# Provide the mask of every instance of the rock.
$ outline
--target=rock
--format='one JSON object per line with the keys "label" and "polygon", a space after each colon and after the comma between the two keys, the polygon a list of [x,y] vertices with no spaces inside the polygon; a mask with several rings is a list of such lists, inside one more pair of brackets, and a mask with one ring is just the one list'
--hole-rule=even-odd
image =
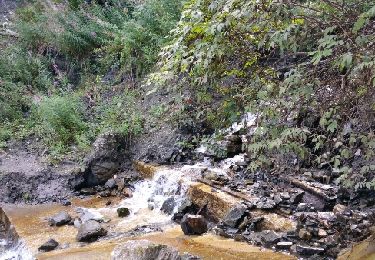
{"label": "rock", "polygon": [[113,179],[109,179],[105,184],[105,187],[109,189],[114,189],[116,186],[116,181],[112,178]]}
{"label": "rock", "polygon": [[96,193],[96,191],[92,188],[82,188],[80,191],[81,194],[84,195],[95,195]]}
{"label": "rock", "polygon": [[133,193],[131,189],[126,187],[126,189],[125,187],[122,191],[122,195],[127,198],[129,198],[133,196]]}
{"label": "rock", "polygon": [[224,221],[223,219],[224,224],[233,228],[237,227],[241,222],[242,219],[243,221],[243,218],[247,209],[247,207],[241,204],[240,204],[236,206],[230,211],[228,213],[224,218]]}
{"label": "rock", "polygon": [[103,215],[99,213],[99,212],[94,209],[82,208],[77,208],[76,211],[79,214],[81,222],[84,223],[90,220],[94,220],[98,222],[103,222]]}
{"label": "rock", "polygon": [[299,212],[305,212],[309,211],[309,207],[307,203],[299,203],[297,206],[296,211]]}
{"label": "rock", "polygon": [[281,192],[280,195],[281,198],[285,200],[289,200],[290,198],[290,196],[288,192]]}
{"label": "rock", "polygon": [[139,173],[142,179],[152,179],[157,171],[159,170],[160,166],[156,164],[145,163],[145,162],[140,161],[137,161],[133,162],[134,167]]}
{"label": "rock", "polygon": [[99,196],[105,198],[106,197],[110,197],[111,196],[111,192],[109,190],[105,190],[101,192],[100,191]]}
{"label": "rock", "polygon": [[117,211],[118,217],[122,218],[126,217],[130,215],[130,212],[128,208],[117,208]]}
{"label": "rock", "polygon": [[276,232],[286,232],[295,231],[297,227],[297,223],[293,220],[291,218],[287,218],[274,213],[270,213],[272,214],[262,214],[262,221],[256,226],[258,226],[260,230],[272,230]]}
{"label": "rock", "polygon": [[169,198],[164,201],[160,210],[165,213],[165,214],[170,215],[174,212],[174,209],[176,205],[175,199],[172,197],[170,198]]}
{"label": "rock", "polygon": [[300,238],[304,240],[310,240],[312,237],[311,233],[305,229],[300,229],[299,234],[298,232],[299,238]]}
{"label": "rock", "polygon": [[223,170],[219,169],[212,169],[205,171],[203,174],[203,178],[208,180],[224,184],[225,182],[226,184],[229,180],[229,178],[227,175]]}
{"label": "rock", "polygon": [[185,235],[200,235],[206,232],[207,232],[207,222],[202,215],[194,215],[186,214],[183,218],[181,222],[181,228]]}
{"label": "rock", "polygon": [[269,247],[277,243],[282,237],[282,235],[273,231],[269,230],[264,230],[266,231],[257,232],[253,232],[248,236],[245,237],[258,245],[263,245],[267,247]]}
{"label": "rock", "polygon": [[63,200],[62,203],[63,206],[69,206],[73,204],[68,200]]}
{"label": "rock", "polygon": [[279,242],[276,244],[276,248],[282,250],[289,250],[293,244],[293,242]]}
{"label": "rock", "polygon": [[127,259],[132,260],[187,260],[200,259],[200,258],[187,254],[180,255],[178,251],[172,247],[166,245],[156,244],[146,240],[132,240],[119,245],[115,248],[111,254],[111,260],[123,260]]}
{"label": "rock", "polygon": [[321,253],[325,251],[325,249],[324,248],[316,247],[311,247],[307,246],[297,245],[296,248],[297,253],[303,255],[313,255]]}
{"label": "rock", "polygon": [[56,249],[59,244],[58,242],[53,239],[49,239],[49,240],[38,248],[39,251],[44,252],[48,252],[53,250]]}
{"label": "rock", "polygon": [[92,150],[88,156],[84,159],[85,165],[85,178],[86,186],[92,187],[98,185],[104,184],[116,174],[119,170],[121,162],[128,160],[130,165],[130,161],[128,158],[124,158],[123,152],[126,148],[126,141],[124,136],[120,134],[109,132],[110,133],[105,133],[99,136],[94,143]]}
{"label": "rock", "polygon": [[300,203],[303,197],[305,192],[301,189],[296,189],[298,190],[295,190],[291,196],[290,201],[293,205],[294,204]]}
{"label": "rock", "polygon": [[107,230],[106,230],[96,221],[94,220],[90,220],[83,224],[79,227],[77,237],[76,237],[78,241],[83,242],[91,242],[95,241],[100,237],[104,236],[107,234]]}
{"label": "rock", "polygon": [[49,219],[49,222],[51,226],[61,226],[69,223],[72,219],[70,215],[68,213],[64,212],[61,212],[53,216]]}
{"label": "rock", "polygon": [[192,184],[189,189],[187,195],[191,202],[199,208],[203,208],[207,209],[207,213],[211,219],[218,222],[224,218],[234,206],[241,202],[241,200],[234,197],[226,193],[221,191],[213,192],[211,187],[205,184],[198,183],[196,184]]}
{"label": "rock", "polygon": [[318,232],[318,236],[321,237],[326,237],[328,235],[326,231],[323,229],[319,229]]}
{"label": "rock", "polygon": [[263,199],[259,201],[258,202],[256,206],[259,209],[271,209],[275,208],[276,204],[276,202],[274,200],[270,199],[266,198],[268,199]]}
{"label": "rock", "polygon": [[343,213],[347,208],[347,207],[341,204],[336,204],[333,209],[334,214],[343,214]]}

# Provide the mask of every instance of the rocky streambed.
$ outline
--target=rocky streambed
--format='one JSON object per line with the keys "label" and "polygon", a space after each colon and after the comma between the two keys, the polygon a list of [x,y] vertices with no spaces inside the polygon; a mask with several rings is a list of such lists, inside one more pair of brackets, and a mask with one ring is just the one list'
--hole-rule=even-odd
{"label": "rocky streambed", "polygon": [[[210,222],[209,218],[194,211],[199,210],[199,205],[192,202],[194,198],[198,199],[201,195],[191,197],[195,188],[206,192],[207,186],[195,182],[196,177],[200,177],[201,167],[183,167],[179,169],[151,168],[144,165],[138,167],[150,169],[144,172],[153,178],[148,180],[140,181],[134,184],[132,195],[122,201],[116,197],[91,197],[83,199],[74,199],[64,205],[60,204],[30,205],[3,205],[4,212],[2,215],[7,218],[7,229],[14,228],[17,233],[17,246],[11,246],[7,248],[8,252],[0,256],[5,259],[61,259],[202,259],[267,259],[281,259],[293,257],[268,250],[219,236],[214,232],[215,222]],[[218,216],[224,214],[226,210],[236,203],[237,199],[223,192],[217,192],[208,200],[218,206]],[[175,223],[183,211],[188,211],[192,214],[184,214],[185,217],[178,221],[181,225]],[[225,206],[222,210],[220,205]]]}
{"label": "rocky streambed", "polygon": [[[360,229],[367,221],[371,224],[370,213],[356,211],[339,204],[335,205],[333,211],[327,211],[324,207],[317,209],[313,208],[313,202],[326,204],[321,199],[311,200],[311,194],[299,188],[285,187],[283,192],[260,196],[255,191],[251,196],[242,190],[230,189],[222,183],[228,171],[205,164],[175,167],[160,167],[138,162],[135,166],[143,180],[135,181],[131,187],[120,187],[121,192],[125,194],[123,199],[118,196],[120,177],[116,177],[106,182],[104,191],[92,190],[96,194],[55,204],[33,205],[25,205],[3,204],[2,233],[8,235],[2,239],[9,244],[1,251],[0,259],[190,259],[296,259],[333,259],[339,247],[340,224],[349,220]],[[360,249],[359,256],[371,259],[374,255],[373,241],[368,240],[365,253],[360,246],[354,247],[354,251]],[[344,259],[363,259],[348,252]],[[285,209],[286,205],[290,205],[290,214]],[[266,192],[272,188],[260,186]],[[83,193],[88,193],[87,189],[83,189]]]}

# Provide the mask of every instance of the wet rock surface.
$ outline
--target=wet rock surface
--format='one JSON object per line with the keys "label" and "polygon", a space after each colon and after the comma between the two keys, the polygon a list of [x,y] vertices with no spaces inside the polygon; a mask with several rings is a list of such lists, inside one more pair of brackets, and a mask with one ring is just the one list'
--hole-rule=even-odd
{"label": "wet rock surface", "polygon": [[118,217],[122,218],[126,217],[130,215],[130,210],[127,208],[118,208],[117,211]]}
{"label": "wet rock surface", "polygon": [[186,214],[183,218],[181,222],[181,228],[185,235],[200,235],[206,232],[207,232],[208,228],[207,226],[207,222],[203,216],[201,215],[194,215]]}
{"label": "wet rock surface", "polygon": [[97,239],[106,235],[107,234],[107,230],[102,227],[99,222],[98,222],[94,220],[90,220],[86,222],[79,226],[78,231],[77,237],[77,241],[82,242],[93,242],[97,240]]}
{"label": "wet rock surface", "polygon": [[68,213],[64,212],[61,212],[51,217],[48,221],[51,226],[62,226],[68,224],[72,219],[70,215]]}
{"label": "wet rock surface", "polygon": [[59,244],[58,242],[53,239],[49,239],[49,240],[39,247],[38,250],[42,252],[48,252],[53,250],[57,248]]}
{"label": "wet rock surface", "polygon": [[117,246],[114,250],[111,255],[111,260],[122,260],[126,259],[137,260],[188,260],[201,259],[198,257],[187,254],[180,254],[175,248],[165,245],[155,244],[149,241],[145,240],[139,240],[137,241],[129,241],[121,245]]}

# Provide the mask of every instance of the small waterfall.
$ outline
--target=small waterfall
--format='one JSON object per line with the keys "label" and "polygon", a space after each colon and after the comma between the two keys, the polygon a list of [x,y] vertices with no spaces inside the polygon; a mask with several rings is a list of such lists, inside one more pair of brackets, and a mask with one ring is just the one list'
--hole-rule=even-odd
{"label": "small waterfall", "polygon": [[188,188],[188,184],[190,181],[190,177],[184,175],[179,169],[173,170],[167,169],[169,170],[161,170],[157,172],[151,180],[144,180],[139,182],[134,185],[134,192],[132,197],[122,201],[118,207],[125,207],[130,210],[131,214],[130,216],[123,220],[123,224],[130,223],[140,219],[147,220],[152,224],[159,223],[166,223],[171,221],[171,217],[160,210],[164,202],[168,199],[173,199],[174,208],[174,212],[178,209],[185,197],[185,194]]}

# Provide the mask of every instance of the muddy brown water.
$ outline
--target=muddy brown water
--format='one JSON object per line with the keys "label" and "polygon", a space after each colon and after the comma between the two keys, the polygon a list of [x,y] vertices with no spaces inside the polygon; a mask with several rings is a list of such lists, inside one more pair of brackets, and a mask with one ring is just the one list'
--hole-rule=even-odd
{"label": "muddy brown water", "polygon": [[[244,259],[277,260],[296,259],[289,255],[275,252],[240,242],[236,242],[230,239],[226,239],[209,233],[201,236],[185,236],[178,225],[170,224],[164,228],[163,232],[156,232],[134,237],[121,237],[105,239],[94,243],[88,244],[78,243],[75,239],[78,230],[72,226],[52,227],[48,225],[47,218],[61,211],[66,211],[75,216],[75,207],[84,207],[94,209],[106,209],[105,205],[108,199],[90,198],[92,199],[80,200],[76,199],[72,201],[72,206],[66,207],[55,204],[46,205],[26,206],[3,205],[3,208],[12,224],[15,228],[19,236],[37,259],[59,259],[63,260],[76,259],[84,259],[103,260],[111,258],[111,253],[114,247],[126,241],[131,240],[147,239],[153,242],[172,246],[176,248],[181,252],[187,252],[201,257],[204,259],[227,259],[229,260]],[[50,238],[54,238],[62,245],[67,245],[68,249],[60,249],[46,253],[38,253],[37,248]],[[126,230],[121,224],[121,220],[116,217],[107,206],[105,217],[111,217],[111,221],[105,227],[110,231]],[[128,230],[141,223],[137,222],[132,225],[126,225]],[[146,215],[151,213],[143,210],[139,215]],[[116,204],[113,198],[111,203]],[[141,217],[140,219],[149,220]]]}

